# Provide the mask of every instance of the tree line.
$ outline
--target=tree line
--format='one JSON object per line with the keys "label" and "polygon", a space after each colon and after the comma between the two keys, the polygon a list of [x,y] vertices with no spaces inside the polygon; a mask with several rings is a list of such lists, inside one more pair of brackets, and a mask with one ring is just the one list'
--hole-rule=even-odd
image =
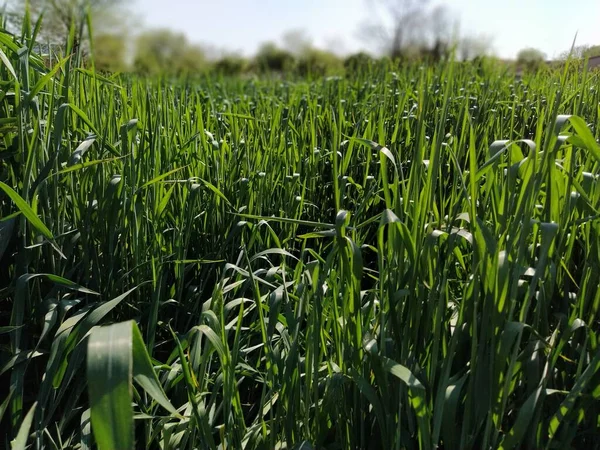
{"label": "tree line", "polygon": [[[130,30],[139,28],[132,6],[118,0],[9,0],[4,18],[6,27],[18,32],[22,27],[24,19],[41,23],[36,37],[46,52],[60,54],[65,37],[72,33],[77,46],[82,46],[83,63],[94,64],[96,70],[109,73],[120,72],[132,72],[144,75],[168,75],[199,74],[212,71],[230,75],[257,73],[333,74],[366,66],[375,60],[373,53],[385,58],[409,62],[419,61],[436,62],[452,57],[461,60],[478,59],[490,54],[491,42],[486,36],[460,35],[451,11],[445,5],[432,5],[429,0],[366,0],[370,13],[357,32],[374,53],[364,51],[343,57],[331,51],[314,47],[310,38],[300,30],[285,33],[280,43],[265,42],[253,57],[247,58],[235,53],[222,52],[218,54],[205,46],[193,43],[182,33],[168,29],[144,30],[134,36]],[[526,48],[519,52],[516,63],[519,68],[538,69],[545,63],[545,55],[537,49]],[[600,55],[600,46],[592,47],[581,46],[574,48],[570,55],[578,59]]]}

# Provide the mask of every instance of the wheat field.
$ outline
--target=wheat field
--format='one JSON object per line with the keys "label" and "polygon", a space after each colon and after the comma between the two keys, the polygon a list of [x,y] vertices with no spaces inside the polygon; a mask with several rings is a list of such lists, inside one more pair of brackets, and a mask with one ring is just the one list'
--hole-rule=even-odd
{"label": "wheat field", "polygon": [[0,225],[1,402],[2,448],[61,449],[535,449],[600,448],[600,349],[598,344],[600,295],[600,112],[599,75],[569,68],[539,71],[517,80],[510,70],[481,62],[399,66],[380,62],[334,77],[240,79],[212,76],[149,79],[128,75],[103,75],[78,65],[76,56],[45,59],[35,54],[32,42],[1,32],[0,37]]}

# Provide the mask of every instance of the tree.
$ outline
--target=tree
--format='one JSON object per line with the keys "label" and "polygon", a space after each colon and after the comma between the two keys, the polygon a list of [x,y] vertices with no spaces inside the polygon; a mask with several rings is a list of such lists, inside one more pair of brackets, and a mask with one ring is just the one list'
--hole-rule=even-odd
{"label": "tree", "polygon": [[438,5],[429,12],[428,17],[426,17],[429,29],[429,33],[431,36],[430,46],[435,47],[436,45],[449,44],[453,39],[453,22],[451,11],[444,5]]}
{"label": "tree", "polygon": [[457,49],[457,54],[458,58],[464,61],[468,61],[480,57],[482,57],[489,53],[491,46],[489,39],[485,36],[465,36],[458,40]]}
{"label": "tree", "polygon": [[454,17],[448,7],[441,5],[429,8],[430,0],[369,0],[369,14],[371,18],[362,26],[361,33],[364,38],[375,43],[384,54],[394,59],[398,58],[407,59],[424,59],[434,62],[446,58],[453,43],[456,26]]}
{"label": "tree", "polygon": [[[87,65],[90,55],[89,50],[93,49],[96,68],[102,71],[114,72],[126,69],[125,58],[128,40],[128,18],[132,17],[124,2],[119,0],[8,0],[7,7],[7,27],[17,34],[22,27],[28,4],[31,22],[35,23],[42,18],[40,31],[36,38],[38,48],[49,55],[63,52],[72,27],[74,31],[72,46],[72,53],[76,55],[75,64]],[[88,13],[92,21],[93,46],[89,41],[90,33],[85,31]]]}
{"label": "tree", "polygon": [[232,76],[236,76],[242,74],[245,70],[247,66],[247,62],[242,56],[234,54],[225,55],[214,64],[214,68],[215,72],[223,75]]}
{"label": "tree", "polygon": [[344,67],[347,71],[358,72],[364,70],[366,70],[373,64],[374,60],[368,53],[364,52],[360,52],[350,55],[345,58],[343,63]]}
{"label": "tree", "polygon": [[369,0],[371,15],[371,19],[363,25],[363,35],[368,39],[376,42],[384,53],[394,58],[400,57],[408,47],[422,44],[426,37],[424,26],[429,0]]}
{"label": "tree", "polygon": [[292,68],[294,61],[294,56],[289,52],[280,48],[275,44],[271,42],[267,42],[261,46],[254,59],[254,64],[257,70],[263,72],[283,72]]}
{"label": "tree", "polygon": [[570,59],[581,59],[585,58],[586,54],[590,47],[586,45],[579,45],[575,46],[571,49],[564,51],[558,56],[558,60],[563,61]]}
{"label": "tree", "polygon": [[571,50],[565,51],[560,54],[559,59],[564,61],[570,58],[575,59],[582,59],[595,57],[600,56],[600,45],[591,46],[587,45],[579,45],[581,46],[576,46]]}
{"label": "tree", "polygon": [[591,58],[600,56],[600,45],[594,45],[596,46],[592,46],[588,47],[584,55],[584,57]]}
{"label": "tree", "polygon": [[95,36],[93,40],[94,58],[94,64],[97,71],[111,73],[124,71],[128,68],[125,60],[126,44],[123,36],[116,34],[100,34]]}
{"label": "tree", "polygon": [[545,54],[539,50],[534,48],[526,48],[518,52],[517,58],[517,64],[528,70],[536,70],[540,68],[543,64],[545,60]]}
{"label": "tree", "polygon": [[285,33],[282,38],[283,48],[289,52],[293,55],[297,57],[311,49],[313,46],[312,40],[307,34],[305,30],[299,29],[294,29],[296,30],[291,30]]}
{"label": "tree", "polygon": [[439,61],[449,56],[451,47],[457,47],[457,55],[460,59],[467,60],[486,55],[491,48],[490,39],[486,36],[466,36],[459,39],[457,31],[457,22],[454,18],[451,10],[442,4],[429,8],[430,0],[368,0],[370,5],[369,16],[372,18],[362,25],[361,32],[363,38],[375,43],[384,54],[394,59],[398,58],[409,59],[424,59],[434,62]]}
{"label": "tree", "polygon": [[330,52],[313,48],[303,53],[298,61],[297,70],[300,75],[306,76],[310,74],[320,76],[342,72],[343,66],[343,62],[334,54]]}
{"label": "tree", "polygon": [[8,7],[9,25],[16,29],[21,26],[27,4],[28,4],[32,20],[36,21],[43,12],[42,26],[40,32],[40,38],[44,41],[54,44],[63,44],[73,24],[76,28],[76,40],[81,35],[86,22],[86,16],[89,11],[93,21],[94,28],[99,34],[108,33],[114,34],[123,32],[126,27],[124,20],[127,16],[125,3],[120,0],[31,0],[27,2],[20,0],[9,0]]}
{"label": "tree", "polygon": [[204,53],[201,47],[189,44],[184,34],[174,32],[168,29],[156,29],[144,32],[137,38],[134,62],[134,70],[139,73],[147,75],[155,75],[159,74],[178,75],[189,73],[197,73],[206,69],[207,65]]}

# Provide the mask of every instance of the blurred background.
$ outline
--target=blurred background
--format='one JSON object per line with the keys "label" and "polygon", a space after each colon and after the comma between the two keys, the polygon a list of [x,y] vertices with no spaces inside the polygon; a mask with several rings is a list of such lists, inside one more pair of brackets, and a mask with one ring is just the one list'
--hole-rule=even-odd
{"label": "blurred background", "polygon": [[[133,72],[152,75],[159,73],[175,75],[192,72],[218,71],[233,75],[240,74],[299,72],[335,73],[370,59],[387,57],[407,61],[423,59],[436,60],[453,56],[460,61],[484,57],[522,68],[534,69],[566,59],[576,38],[573,56],[582,59],[600,57],[600,0],[579,0],[575,7],[556,0],[508,0],[501,2],[462,0],[433,1],[429,0],[222,0],[218,1],[162,0],[141,0],[125,2],[117,0],[9,0],[6,5],[7,27],[17,33],[27,6],[34,21],[44,13],[37,41],[48,54],[61,46],[72,27],[80,45],[94,57],[96,69],[107,72]],[[88,12],[92,19],[91,33],[86,27]]]}

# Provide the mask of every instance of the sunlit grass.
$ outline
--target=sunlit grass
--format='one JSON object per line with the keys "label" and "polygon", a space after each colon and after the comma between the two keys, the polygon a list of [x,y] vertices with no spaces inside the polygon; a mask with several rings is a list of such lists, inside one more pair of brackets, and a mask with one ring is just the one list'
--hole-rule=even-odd
{"label": "sunlit grass", "polygon": [[599,104],[598,74],[542,73],[517,81],[501,69],[470,64],[399,67],[381,65],[341,78],[275,81],[225,79],[149,80],[127,77],[102,77],[59,58],[51,73],[18,39],[0,32],[0,190],[0,297],[6,343],[2,348],[3,395],[0,410],[6,446],[38,448],[150,448],[383,448],[388,449],[597,448],[600,436],[598,319],[600,272]]}

